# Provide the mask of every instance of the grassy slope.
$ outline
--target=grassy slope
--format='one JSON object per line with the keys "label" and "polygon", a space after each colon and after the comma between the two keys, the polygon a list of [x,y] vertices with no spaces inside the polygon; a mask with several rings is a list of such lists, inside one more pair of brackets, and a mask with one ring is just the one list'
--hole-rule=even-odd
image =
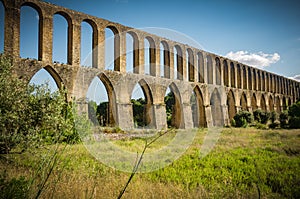
{"label": "grassy slope", "polygon": [[[137,174],[127,190],[124,198],[225,198],[258,198],[259,191],[262,198],[300,198],[300,130],[258,130],[250,128],[244,129],[227,129],[223,131],[214,150],[203,158],[199,160],[199,150],[206,132],[205,130],[199,130],[193,144],[182,157],[163,169],[154,172],[143,174]],[[63,146],[59,146],[61,151],[58,163],[46,185],[41,197],[46,198],[52,197],[57,198],[115,198],[126,182],[129,174],[117,171],[107,167],[91,156],[82,144],[68,146],[63,152]],[[6,174],[8,178],[25,176],[25,179],[34,179],[30,188],[30,194],[34,195],[39,183],[43,177],[53,150],[54,145],[41,150],[30,150],[22,154],[13,154],[1,159],[0,167]],[[115,141],[119,146],[134,151],[142,148],[143,140],[138,138],[133,140]],[[154,147],[160,147],[167,142],[160,141]]]}

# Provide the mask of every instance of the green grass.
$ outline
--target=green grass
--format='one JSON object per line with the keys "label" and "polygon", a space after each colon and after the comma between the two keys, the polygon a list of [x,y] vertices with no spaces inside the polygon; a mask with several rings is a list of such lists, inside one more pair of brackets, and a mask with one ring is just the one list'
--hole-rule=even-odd
{"label": "green grass", "polygon": [[[300,130],[259,130],[252,128],[241,129],[225,128],[213,150],[205,157],[199,159],[199,151],[207,130],[199,130],[192,144],[185,154],[165,168],[149,173],[135,175],[123,198],[258,198],[259,193],[262,198],[300,198]],[[91,156],[83,144],[69,145],[64,149],[63,145],[59,146],[58,162],[43,191],[41,197],[46,198],[116,198],[126,182],[130,174],[121,172],[104,165]],[[16,185],[24,189],[24,179],[30,182],[28,194],[31,198],[36,193],[37,187],[45,175],[47,169],[48,161],[52,156],[55,146],[47,146],[41,149],[31,149],[21,154],[12,154],[1,157],[0,168],[6,174],[1,178],[7,180],[6,186],[16,190]],[[140,138],[113,141],[120,148],[134,152],[142,150],[146,139]],[[173,139],[175,133],[170,133],[152,145],[149,151],[154,151],[161,148]],[[4,189],[0,186],[0,191]]]}

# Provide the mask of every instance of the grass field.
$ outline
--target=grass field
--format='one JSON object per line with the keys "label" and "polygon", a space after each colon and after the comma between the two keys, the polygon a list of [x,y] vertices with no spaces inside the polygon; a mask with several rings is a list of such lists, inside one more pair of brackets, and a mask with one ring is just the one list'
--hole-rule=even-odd
{"label": "grass field", "polygon": [[[259,130],[252,128],[241,129],[229,128],[224,128],[214,149],[205,157],[199,159],[199,150],[208,129],[199,130],[192,144],[182,156],[165,168],[149,173],[139,173],[135,175],[123,198],[260,198],[300,198],[300,130]],[[38,191],[42,189],[41,198],[116,198],[128,179],[130,173],[122,172],[106,166],[92,156],[87,150],[83,144],[71,145],[46,146],[39,149],[31,149],[21,154],[13,154],[2,156],[0,160],[1,174],[1,198],[8,198],[9,194],[20,196],[25,192],[30,197],[35,197]],[[131,139],[115,140],[114,143],[124,150],[141,151],[144,144],[144,139],[132,138]],[[168,141],[174,137],[174,132],[170,134],[155,143],[149,149],[150,151],[164,146]],[[53,171],[50,176],[46,175],[53,165]]]}

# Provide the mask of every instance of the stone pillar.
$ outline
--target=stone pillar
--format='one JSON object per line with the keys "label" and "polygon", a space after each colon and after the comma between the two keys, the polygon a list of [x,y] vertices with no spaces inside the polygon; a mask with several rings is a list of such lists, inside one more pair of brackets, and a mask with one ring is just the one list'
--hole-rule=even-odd
{"label": "stone pillar", "polygon": [[[118,49],[117,44],[118,42],[115,42],[115,54],[116,52],[118,56],[116,60],[118,59],[119,61],[119,71],[122,73],[126,73],[126,33],[119,33],[118,36],[116,35],[117,38],[119,38],[119,46],[120,45]],[[118,50],[119,48],[119,55],[116,51]]]}
{"label": "stone pillar", "polygon": [[156,129],[160,130],[163,129],[167,129],[166,111],[166,109],[165,104],[161,104],[163,103],[159,104],[153,104],[154,117],[154,121],[156,124]]}
{"label": "stone pillar", "polygon": [[[75,24],[68,24],[68,60],[68,64],[75,66],[79,66],[80,64],[80,50],[81,36],[80,31],[81,33],[81,28],[80,24],[79,24],[73,23]],[[68,23],[70,23],[69,21]]]}
{"label": "stone pillar", "polygon": [[144,44],[144,39],[141,40],[138,36],[138,49],[136,49],[138,52],[138,66],[137,64],[138,70],[138,74],[144,75],[145,73],[145,56],[144,51],[145,53]]}
{"label": "stone pillar", "polygon": [[170,79],[174,79],[174,71],[176,67],[174,65],[174,47],[170,45],[169,48],[170,63],[169,61],[170,65]]}
{"label": "stone pillar", "polygon": [[97,60],[98,58],[97,64],[97,68],[101,70],[101,71],[105,70],[105,30],[101,28],[102,29],[98,29],[98,40],[97,49],[95,53],[97,53]]}
{"label": "stone pillar", "polygon": [[213,127],[213,124],[212,119],[213,121],[212,117],[211,106],[207,105],[206,107],[205,105],[205,111],[207,126],[208,128]]}
{"label": "stone pillar", "polygon": [[40,38],[39,45],[39,59],[40,59],[49,63],[51,63],[53,62],[52,58],[53,52],[53,19],[52,15],[47,14],[43,18],[39,19],[41,20],[40,24],[40,28],[39,35],[40,33],[39,40]]}
{"label": "stone pillar", "polygon": [[154,65],[155,69],[155,74],[156,72],[155,76],[157,77],[160,77],[160,42],[156,37],[155,39],[155,48],[156,46],[155,53],[155,67]]}
{"label": "stone pillar", "polygon": [[16,9],[13,4],[16,2],[14,1],[6,1],[5,4],[6,8],[5,12],[4,31],[4,53],[15,58],[19,58],[20,56],[20,9]]}
{"label": "stone pillar", "polygon": [[186,48],[184,46],[180,46],[182,50],[182,64],[183,68],[182,75],[183,76],[182,79],[184,81],[188,81],[188,77],[187,72],[188,71],[187,68],[188,67],[187,64]]}
{"label": "stone pillar", "polygon": [[117,119],[118,123],[117,125],[122,129],[132,129],[134,127],[133,123],[133,119],[132,114],[133,116],[132,108],[132,104],[130,103],[124,103],[118,102],[116,103],[117,109]]}
{"label": "stone pillar", "polygon": [[193,120],[191,107],[190,103],[183,103],[182,106],[182,113],[184,122],[182,127],[179,127],[185,129],[189,129],[193,128]]}

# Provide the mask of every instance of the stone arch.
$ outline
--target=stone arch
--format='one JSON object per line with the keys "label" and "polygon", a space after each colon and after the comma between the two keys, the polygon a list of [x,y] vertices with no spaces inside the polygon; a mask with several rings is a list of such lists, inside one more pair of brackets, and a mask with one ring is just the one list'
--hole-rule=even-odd
{"label": "stone arch", "polygon": [[[64,83],[62,79],[56,70],[52,67],[48,65],[42,68],[44,69],[48,72],[55,82],[57,87],[61,90],[64,86]],[[35,72],[34,76],[36,74]],[[32,75],[31,79],[33,77]]]}
{"label": "stone arch", "polygon": [[[92,20],[90,19],[83,19],[81,25],[84,22],[88,24],[92,29],[92,39],[91,44],[92,42],[91,49],[92,54],[91,57],[91,65],[93,68],[97,68],[98,66],[98,52],[97,54],[98,48],[98,43],[99,39],[98,38],[99,36],[97,24]],[[82,33],[81,34],[82,36]]]}
{"label": "stone arch", "polygon": [[194,127],[207,127],[206,118],[204,102],[202,93],[199,87],[197,85],[193,90],[194,93],[196,98],[196,102],[195,107],[190,107],[192,108],[193,120]]}
{"label": "stone arch", "polygon": [[[109,29],[114,34],[113,43],[113,70],[115,71],[119,71],[121,70],[120,61],[121,63],[120,54],[121,47],[120,44],[120,37],[119,33],[120,33],[118,29],[113,25],[108,25],[104,28],[107,29]],[[106,38],[105,38],[106,40],[108,39]],[[104,47],[107,48],[107,47],[108,46]]]}
{"label": "stone arch", "polygon": [[[54,13],[54,16],[57,15],[61,16],[67,23],[67,41],[66,48],[67,60],[67,64],[69,64],[71,65],[73,61],[72,55],[73,43],[72,39],[73,37],[73,28],[72,19],[69,14],[63,11],[59,11]],[[53,37],[53,47],[55,48],[54,42],[55,42]],[[53,62],[56,61],[54,57],[53,55]],[[53,27],[53,32],[55,31]],[[53,54],[55,53],[53,49]],[[54,23],[53,26],[55,25]],[[61,48],[61,43],[60,46]]]}
{"label": "stone arch", "polygon": [[236,80],[235,73],[235,67],[233,62],[230,62],[230,73],[231,87],[236,87],[235,78]]}
{"label": "stone arch", "polygon": [[261,108],[263,111],[267,111],[266,100],[265,101],[265,97],[262,93],[260,102]]}
{"label": "stone arch", "polygon": [[252,82],[252,73],[250,68],[248,66],[247,72],[248,70],[247,76],[248,74],[248,89],[251,90],[253,89]]}
{"label": "stone arch", "polygon": [[234,94],[232,90],[229,90],[228,94],[227,95],[227,103],[228,115],[230,122],[236,114],[237,113],[235,103],[236,105],[235,100]]}
{"label": "stone arch", "polygon": [[156,48],[155,43],[152,37],[148,36],[146,36],[145,39],[146,40],[149,42],[149,53],[148,51],[149,57],[149,67],[150,67],[149,71],[151,76],[156,76]]}
{"label": "stone arch", "polygon": [[152,128],[152,127],[155,128],[155,123],[153,107],[153,97],[151,89],[147,82],[143,79],[142,79],[137,82],[137,83],[140,86],[145,97],[145,101],[146,103],[144,109],[143,115],[145,123],[146,126]]}
{"label": "stone arch", "polygon": [[217,88],[215,88],[211,96],[210,101],[211,110],[212,120],[212,125],[216,127],[220,127],[224,126],[223,112],[222,109],[221,96]]}
{"label": "stone arch", "polygon": [[197,56],[198,72],[198,82],[203,83],[204,83],[204,62],[203,55],[200,51],[199,53],[198,51]]}
{"label": "stone arch", "polygon": [[[29,7],[33,9],[37,14],[38,15],[37,40],[37,47],[36,58],[41,61],[42,59],[42,52],[43,34],[43,13],[40,7],[36,4],[32,2],[24,2],[21,6],[20,13],[22,16],[22,8],[25,7]],[[20,50],[19,54],[21,55],[21,51],[24,50],[22,46],[22,42],[23,43],[21,39],[23,38],[22,35],[22,28],[20,28]],[[31,45],[26,45],[26,49],[31,48],[34,46],[31,42]],[[26,27],[27,30],[28,28],[32,29],[32,27]],[[27,42],[28,38],[27,38],[23,40],[26,40]],[[22,24],[19,25],[22,26]],[[20,22],[21,24],[21,21]]]}
{"label": "stone arch", "polygon": [[274,111],[274,103],[273,98],[270,94],[269,101],[269,111]]}
{"label": "stone arch", "polygon": [[216,81],[215,81],[217,85],[221,85],[221,69],[222,71],[220,59],[217,57],[215,59],[215,67],[216,65],[215,72],[215,77]]}
{"label": "stone arch", "polygon": [[281,107],[280,102],[280,98],[278,95],[275,99],[276,108],[276,112],[279,113],[281,113]]}
{"label": "stone arch", "polygon": [[194,65],[194,56],[193,51],[189,48],[186,50],[187,54],[186,52],[187,56],[187,60],[188,76],[188,81],[193,82],[195,78]]}
{"label": "stone arch", "polygon": [[107,122],[108,126],[113,126],[117,125],[119,120],[117,115],[116,97],[115,90],[111,82],[107,76],[103,73],[101,73],[98,75],[97,76],[103,84],[106,90],[108,98],[108,107],[107,114],[108,112],[107,118]]}
{"label": "stone arch", "polygon": [[237,64],[237,88],[242,88],[241,75],[242,77],[241,68],[240,64]]}
{"label": "stone arch", "polygon": [[241,96],[240,102],[241,110],[246,111],[248,111],[247,104],[247,98],[245,92],[243,92]]}
{"label": "stone arch", "polygon": [[176,128],[184,128],[184,118],[183,116],[181,104],[182,104],[181,95],[179,90],[175,83],[171,83],[168,87],[170,88],[170,90],[174,95],[174,101],[175,99],[174,105],[172,111],[172,117],[171,126],[175,127]]}
{"label": "stone arch", "polygon": [[224,85],[228,87],[229,87],[229,78],[230,80],[229,74],[229,70],[228,65],[226,60],[224,60],[223,63],[224,70],[222,71],[224,71],[223,74]]}
{"label": "stone arch", "polygon": [[253,111],[257,110],[258,109],[257,100],[255,93],[254,92],[251,98],[251,106]]}
{"label": "stone arch", "polygon": [[247,89],[247,70],[246,66],[244,66],[242,67],[243,75],[243,89]]}
{"label": "stone arch", "polygon": [[163,74],[161,74],[162,76],[166,78],[170,78],[170,51],[168,43],[165,41],[161,41],[161,46],[162,44],[163,49],[161,49],[162,53],[161,56],[163,70]]}
{"label": "stone arch", "polygon": [[213,84],[213,66],[212,59],[210,55],[207,55],[206,58],[207,68],[206,72],[207,70],[207,84]]}
{"label": "stone arch", "polygon": [[173,58],[176,59],[177,66],[175,67],[174,65],[174,68],[176,68],[176,75],[177,79],[182,80],[183,80],[183,56],[182,52],[183,54],[181,47],[179,45],[175,45],[174,47],[176,51],[176,57]]}

